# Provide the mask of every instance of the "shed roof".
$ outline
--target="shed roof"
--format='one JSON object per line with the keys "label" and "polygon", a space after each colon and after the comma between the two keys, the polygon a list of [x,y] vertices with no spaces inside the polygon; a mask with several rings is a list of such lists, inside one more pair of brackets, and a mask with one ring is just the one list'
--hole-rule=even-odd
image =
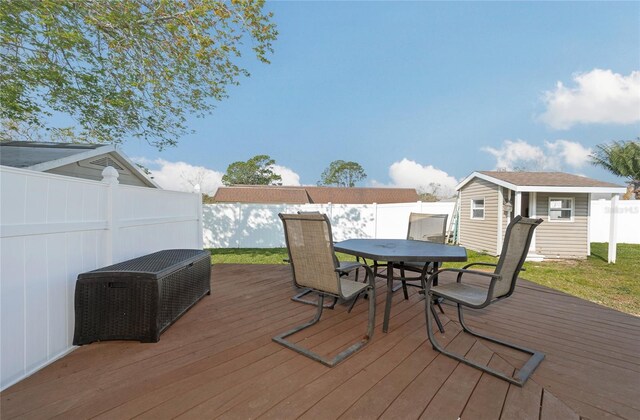
{"label": "shed roof", "polygon": [[517,172],[495,171],[479,171],[473,173],[463,180],[456,188],[458,191],[475,178],[480,178],[515,191],[530,192],[574,192],[597,193],[625,193],[626,187],[577,175],[561,172]]}
{"label": "shed roof", "polygon": [[128,169],[150,187],[160,188],[157,184],[152,180],[122,152],[114,145],[41,142],[12,141],[8,142],[0,142],[0,165],[8,166],[43,172],[89,158],[111,153],[116,155]]}
{"label": "shed roof", "polygon": [[220,187],[212,199],[216,202],[268,203],[302,204],[313,203],[358,204],[416,202],[419,198],[415,189],[407,188],[379,188],[339,187],[301,186],[256,186],[245,185],[241,186]]}

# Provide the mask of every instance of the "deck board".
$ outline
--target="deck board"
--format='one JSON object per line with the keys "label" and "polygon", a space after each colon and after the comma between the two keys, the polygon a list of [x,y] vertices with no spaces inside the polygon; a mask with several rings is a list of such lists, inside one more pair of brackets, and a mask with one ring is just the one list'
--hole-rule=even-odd
{"label": "deck board", "polygon": [[[272,336],[312,318],[315,308],[288,300],[294,293],[288,266],[245,265],[214,265],[212,272],[212,295],[203,299],[163,334],[159,343],[107,342],[86,345],[1,393],[0,418],[93,418],[112,419],[133,418],[331,418],[354,419],[387,418],[544,418],[640,418],[640,319],[522,280],[512,297],[483,311],[468,311],[466,317],[470,326],[545,352],[546,358],[524,388],[516,387],[435,352],[426,338],[424,304],[416,289],[410,288],[410,300],[404,300],[401,293],[394,294],[389,333],[380,332],[386,289],[382,280],[377,282],[377,315],[375,336],[363,350],[330,370],[271,341]],[[361,336],[366,328],[368,302],[360,300],[350,315],[341,303],[333,310],[326,310],[320,323],[291,338],[323,354],[334,354]],[[447,348],[509,372],[524,363],[523,355],[460,332],[453,305],[444,305],[446,334],[437,336]]]}

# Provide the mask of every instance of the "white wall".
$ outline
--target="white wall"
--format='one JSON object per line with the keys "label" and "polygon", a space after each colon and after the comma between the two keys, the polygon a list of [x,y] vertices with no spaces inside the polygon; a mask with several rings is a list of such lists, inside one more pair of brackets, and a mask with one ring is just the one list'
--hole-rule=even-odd
{"label": "white wall", "polygon": [[[285,246],[282,225],[277,213],[294,213],[298,211],[321,211],[330,217],[335,241],[351,238],[406,238],[409,213],[414,212],[434,214],[449,214],[449,223],[455,204],[451,202],[422,203],[412,203],[359,205],[319,205],[315,204],[295,205],[240,204],[232,203],[204,205],[204,246],[212,248],[268,248]],[[618,243],[631,243],[640,244],[640,201],[620,201],[617,211],[618,223]],[[590,238],[592,242],[609,242],[610,200],[593,200],[591,206]]]}
{"label": "white wall", "polygon": [[285,246],[283,228],[277,213],[294,213],[298,211],[319,211],[328,215],[331,221],[334,240],[338,241],[350,238],[406,238],[407,226],[410,212],[434,214],[449,214],[450,221],[455,203],[451,202],[431,203],[412,203],[359,205],[331,204],[278,205],[226,203],[205,205],[203,217],[204,221],[204,246],[214,248],[268,248]]}
{"label": "white wall", "polygon": [[166,248],[202,248],[202,229],[200,195],[92,181],[0,166],[0,389],[4,389],[72,350],[72,341],[74,329],[74,291],[77,274]]}
{"label": "white wall", "polygon": [[[618,200],[616,206],[617,228],[617,242],[621,243],[640,244],[640,200]],[[590,238],[591,242],[609,242],[609,235],[611,211],[611,200],[600,199],[591,201],[591,211]]]}

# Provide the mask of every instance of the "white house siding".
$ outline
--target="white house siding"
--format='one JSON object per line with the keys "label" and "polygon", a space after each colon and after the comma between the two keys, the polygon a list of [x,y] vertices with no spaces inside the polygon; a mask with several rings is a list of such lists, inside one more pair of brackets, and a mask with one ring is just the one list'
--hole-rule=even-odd
{"label": "white house siding", "polygon": [[[498,220],[498,186],[487,181],[476,178],[463,187],[460,191],[461,197],[460,229],[459,232],[460,244],[470,249],[480,252],[485,252],[496,256]],[[471,200],[485,198],[485,216],[484,220],[471,219]]]}
{"label": "white house siding", "polygon": [[[545,259],[560,258],[585,258],[588,254],[588,194],[552,193],[537,193],[536,217],[543,218],[544,222],[536,229],[536,252],[544,256]],[[549,197],[574,198],[574,218],[573,222],[550,222],[548,216]]]}

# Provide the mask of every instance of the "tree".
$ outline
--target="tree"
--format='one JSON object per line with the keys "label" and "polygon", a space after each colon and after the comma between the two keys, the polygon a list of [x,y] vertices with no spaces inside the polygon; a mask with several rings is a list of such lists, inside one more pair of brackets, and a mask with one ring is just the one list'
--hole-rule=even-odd
{"label": "tree", "polygon": [[130,137],[140,138],[160,148],[176,144],[176,139],[187,132],[186,115],[203,116],[212,111],[215,102],[227,97],[227,86],[238,84],[239,77],[250,74],[236,63],[241,58],[241,47],[244,41],[249,41],[257,58],[266,63],[277,33],[270,13],[263,13],[264,1],[175,0],[0,0],[0,119],[2,123],[0,138],[19,138],[20,129],[54,129],[49,121],[54,114],[68,114],[77,121],[79,131],[61,132],[72,138],[86,141],[119,143]]}
{"label": "tree", "polygon": [[360,164],[351,161],[347,162],[339,160],[331,162],[328,168],[325,169],[321,175],[321,179],[318,184],[321,185],[333,185],[345,187],[354,187],[356,183],[366,178],[367,176]]}
{"label": "tree", "polygon": [[596,145],[596,151],[590,155],[591,161],[594,165],[603,167],[615,175],[626,178],[629,185],[629,189],[634,193],[636,199],[640,199],[640,137],[635,141],[615,141],[609,144]]}
{"label": "tree", "polygon": [[240,161],[234,162],[228,166],[225,174],[222,178],[222,183],[227,186],[236,185],[281,185],[281,176],[275,173],[272,168],[276,161],[272,159],[267,155],[258,155],[245,162]]}

